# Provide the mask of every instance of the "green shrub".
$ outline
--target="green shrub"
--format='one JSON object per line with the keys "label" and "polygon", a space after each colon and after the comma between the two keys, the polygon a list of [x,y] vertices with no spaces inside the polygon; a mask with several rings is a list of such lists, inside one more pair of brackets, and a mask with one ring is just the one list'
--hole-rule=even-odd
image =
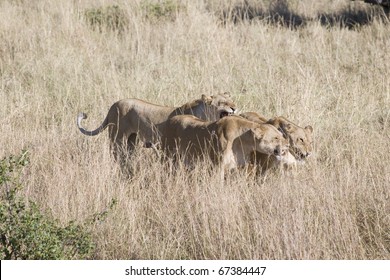
{"label": "green shrub", "polygon": [[19,193],[22,187],[18,179],[21,169],[29,163],[27,151],[18,156],[12,156],[5,158],[0,161],[0,185],[1,189],[0,196],[0,259],[75,259],[90,258],[94,248],[94,244],[90,234],[86,231],[85,226],[70,222],[64,227],[60,226],[59,222],[53,218],[50,214],[42,212],[39,208],[37,204],[31,201],[27,204],[21,197]]}
{"label": "green shrub", "polygon": [[183,6],[178,4],[178,3],[171,0],[166,0],[155,2],[156,1],[146,0],[141,3],[141,6],[144,12],[145,18],[153,22],[157,22],[165,20],[172,21],[176,20],[177,15],[180,11],[185,10]]}
{"label": "green shrub", "polygon": [[88,9],[84,12],[85,18],[87,22],[92,29],[101,31],[106,30],[117,31],[122,32],[127,27],[128,23],[128,18],[125,13],[120,7],[116,5],[111,6],[103,7]]}

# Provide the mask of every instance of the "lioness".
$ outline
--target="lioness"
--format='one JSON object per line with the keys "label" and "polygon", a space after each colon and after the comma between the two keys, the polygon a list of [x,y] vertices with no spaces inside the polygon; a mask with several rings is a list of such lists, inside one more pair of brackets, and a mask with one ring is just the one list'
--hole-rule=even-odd
{"label": "lioness", "polygon": [[217,121],[212,122],[202,120],[193,116],[187,115],[174,116],[168,120],[165,128],[166,132],[162,141],[163,149],[169,154],[176,154],[183,158],[185,163],[189,164],[194,160],[207,154],[214,163],[221,163],[222,176],[225,169],[229,170],[234,168],[243,166],[249,162],[251,153],[255,151],[274,156],[279,161],[288,151],[288,142],[278,130],[274,126],[267,124],[259,124],[238,116],[227,116]]}
{"label": "lioness", "polygon": [[[293,123],[282,116],[273,118],[268,120],[264,117],[255,112],[246,112],[239,115],[251,121],[258,123],[266,123],[275,126],[278,130],[282,132],[285,138],[288,139],[290,146],[289,152],[283,159],[281,163],[287,166],[294,166],[297,162],[301,162],[311,155],[313,149],[312,144],[312,136],[313,128],[309,125],[303,128]],[[261,166],[264,171],[271,167],[275,166],[275,160],[267,155],[260,153],[253,153],[253,161]]]}
{"label": "lioness", "polygon": [[138,99],[126,99],[118,101],[111,106],[105,119],[101,125],[96,129],[91,131],[84,129],[81,125],[81,121],[87,118],[86,113],[79,113],[77,120],[77,126],[82,133],[89,136],[93,136],[97,135],[109,125],[109,136],[111,144],[111,148],[115,158],[118,159],[118,152],[127,148],[129,152],[134,148],[137,138],[144,143],[154,143],[158,141],[165,126],[166,120],[175,115],[188,114],[194,115],[202,119],[214,121],[226,115],[233,114],[236,110],[236,106],[231,99],[229,93],[224,93],[211,96],[202,95],[201,98],[185,104],[180,107],[170,107],[157,105]]}

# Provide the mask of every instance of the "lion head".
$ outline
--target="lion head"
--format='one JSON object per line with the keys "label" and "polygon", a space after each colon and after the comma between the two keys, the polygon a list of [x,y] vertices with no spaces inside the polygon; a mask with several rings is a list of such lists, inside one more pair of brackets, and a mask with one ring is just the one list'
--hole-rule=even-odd
{"label": "lion head", "polygon": [[237,110],[235,104],[228,93],[222,93],[210,96],[202,94],[201,98],[187,103],[177,109],[179,110],[173,114],[175,115],[180,114],[189,114],[194,115],[201,119],[211,121],[217,121],[225,116],[234,114]]}
{"label": "lion head", "polygon": [[275,156],[277,160],[281,160],[285,156],[288,154],[289,148],[289,144],[288,140],[284,138],[282,133],[273,126],[269,124],[264,124],[260,126],[262,127],[258,127],[250,129],[254,136],[256,145],[256,150],[261,153],[265,153],[266,154]]}
{"label": "lion head", "polygon": [[231,97],[229,93],[225,92],[210,96],[207,96],[203,94],[201,98],[202,98],[203,102],[209,107],[209,112],[212,112],[217,115],[217,119],[222,118],[229,115],[233,115],[237,110],[236,106]]}
{"label": "lion head", "polygon": [[278,117],[268,121],[268,123],[272,124],[276,127],[282,132],[286,139],[288,139],[290,146],[290,153],[298,160],[302,160],[308,157],[312,154],[313,148],[313,139],[312,137],[313,129],[310,125],[303,128],[289,121],[283,117]]}

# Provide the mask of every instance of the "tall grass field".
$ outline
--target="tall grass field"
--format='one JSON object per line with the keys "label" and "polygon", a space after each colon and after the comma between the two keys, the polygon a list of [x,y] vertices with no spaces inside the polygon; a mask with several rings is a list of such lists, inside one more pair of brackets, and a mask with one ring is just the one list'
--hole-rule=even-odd
{"label": "tall grass field", "polygon": [[[55,1],[43,0],[0,0],[0,157],[2,161],[0,219],[1,240],[0,258],[171,259],[390,259],[390,23],[383,10],[358,1],[336,0],[327,1],[289,0],[252,1],[230,0],[116,0]],[[273,170],[265,176],[257,176],[240,171],[233,172],[223,181],[209,162],[200,163],[190,170],[163,160],[151,150],[140,146],[127,162],[125,172],[111,156],[107,131],[93,138],[81,134],[76,125],[76,116],[80,111],[89,114],[83,125],[91,130],[99,126],[113,103],[123,98],[138,98],[162,105],[179,106],[204,94],[211,95],[229,91],[240,112],[254,111],[268,117],[283,116],[301,126],[311,125],[314,129],[314,154],[295,171]],[[34,255],[42,244],[49,244],[52,238],[58,238],[58,255]],[[26,159],[17,171],[12,156]],[[81,244],[86,246],[83,254],[72,251],[73,245],[80,249]],[[42,224],[54,229],[48,238]],[[32,218],[19,223],[21,212]],[[81,239],[75,246],[72,237]]]}

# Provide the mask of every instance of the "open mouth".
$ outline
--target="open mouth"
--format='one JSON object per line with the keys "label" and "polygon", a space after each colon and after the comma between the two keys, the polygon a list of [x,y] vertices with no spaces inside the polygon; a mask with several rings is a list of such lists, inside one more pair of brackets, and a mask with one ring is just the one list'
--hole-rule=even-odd
{"label": "open mouth", "polygon": [[230,115],[232,114],[225,111],[224,111],[220,113],[220,118],[222,118]]}
{"label": "open mouth", "polygon": [[281,151],[280,153],[279,149],[275,149],[274,151],[274,155],[277,161],[281,161],[283,159],[283,155],[281,155]]}
{"label": "open mouth", "polygon": [[292,148],[290,145],[290,153],[298,160],[303,160],[305,157],[303,153],[301,152],[300,151],[300,150],[293,146]]}
{"label": "open mouth", "polygon": [[283,149],[280,149],[276,148],[276,150],[275,148],[273,152],[274,156],[278,159],[282,159],[281,158],[286,156],[287,155],[287,151]]}
{"label": "open mouth", "polygon": [[295,157],[299,160],[303,160],[306,158],[306,154],[305,156],[302,152],[299,151],[296,151],[295,153]]}

